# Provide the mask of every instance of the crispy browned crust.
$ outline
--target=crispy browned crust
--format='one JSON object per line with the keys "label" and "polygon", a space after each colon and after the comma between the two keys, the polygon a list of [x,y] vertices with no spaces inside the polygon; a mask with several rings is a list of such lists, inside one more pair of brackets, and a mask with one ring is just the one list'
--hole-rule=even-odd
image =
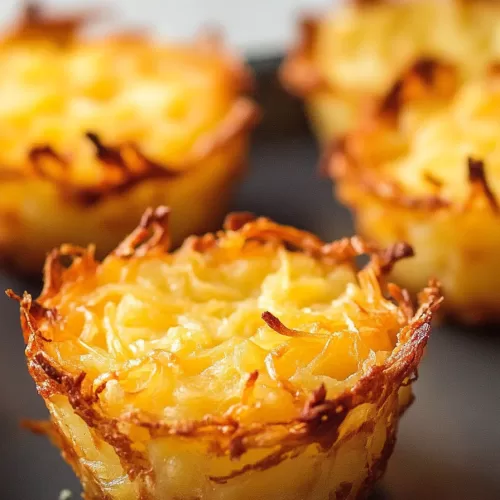
{"label": "crispy browned crust", "polygon": [[[86,186],[76,183],[71,177],[71,156],[66,157],[57,152],[50,144],[35,144],[28,153],[28,167],[22,171],[0,170],[0,180],[27,179],[36,178],[51,182],[59,191],[63,199],[83,205],[93,205],[108,197],[128,191],[146,180],[157,178],[174,178],[188,174],[202,162],[248,134],[260,120],[260,109],[252,100],[242,95],[253,91],[254,79],[251,70],[225,46],[222,37],[217,32],[203,32],[192,42],[192,49],[204,54],[214,55],[224,63],[227,74],[227,86],[234,89],[238,95],[227,113],[214,128],[199,137],[175,169],[149,159],[135,142],[107,144],[92,130],[86,131],[85,138],[93,144],[96,163],[102,170],[102,179],[97,185]],[[4,38],[5,42],[25,40],[49,40],[63,47],[77,40],[81,31],[100,11],[89,11],[56,16],[47,14],[37,3],[29,3],[16,26]],[[151,43],[151,51],[155,47],[145,34],[116,33],[105,38],[99,42]]]}
{"label": "crispy browned crust", "polygon": [[398,183],[394,180],[383,176],[377,172],[377,166],[372,164],[368,165],[357,156],[357,145],[360,141],[360,137],[353,133],[343,140],[332,143],[330,148],[326,150],[320,165],[321,171],[335,180],[354,186],[361,191],[390,204],[413,210],[435,211],[451,207],[452,202],[440,194],[430,190],[429,195],[419,196],[408,192]]}
{"label": "crispy browned crust", "polygon": [[154,210],[151,208],[146,209],[137,228],[120,243],[113,253],[117,256],[127,258],[145,256],[153,251],[162,252],[168,252],[170,245],[170,239],[168,231],[168,219],[170,212],[169,207],[160,206]]}
{"label": "crispy browned crust", "polygon": [[[298,21],[298,40],[293,48],[288,53],[279,70],[279,75],[281,83],[290,93],[300,97],[305,97],[318,92],[324,92],[337,93],[339,89],[335,88],[322,73],[314,59],[314,49],[319,25],[321,21],[320,17],[307,16]],[[381,103],[380,111],[396,111],[400,106],[405,93],[412,95],[418,92],[438,89],[443,93],[449,91],[450,77],[454,75],[454,69],[451,65],[445,64],[430,58],[422,57],[409,68],[405,76],[396,82]],[[351,2],[360,7],[384,2],[377,0],[360,0]],[[366,101],[372,105],[376,103],[373,95],[366,94]]]}
{"label": "crispy browned crust", "polygon": [[486,176],[484,162],[481,160],[476,160],[470,157],[467,159],[468,173],[468,177],[471,189],[468,203],[472,203],[479,197],[484,196],[488,202],[493,212],[499,212],[499,205],[497,200],[488,183]]}
{"label": "crispy browned crust", "polygon": [[[146,490],[150,481],[155,481],[145,455],[133,449],[129,437],[121,431],[123,425],[131,424],[147,429],[152,437],[173,436],[205,443],[212,454],[229,456],[235,460],[251,449],[270,449],[270,454],[260,461],[237,469],[227,476],[210,478],[216,483],[223,483],[250,470],[264,470],[300,453],[308,445],[316,443],[326,450],[337,441],[339,428],[349,411],[361,404],[370,402],[382,406],[396,388],[412,381],[429,337],[431,319],[442,300],[438,283],[434,281],[422,292],[418,309],[415,313],[407,292],[392,284],[386,290],[394,299],[407,323],[398,334],[402,342],[383,365],[371,367],[352,387],[333,399],[328,399],[323,385],[308,395],[290,386],[290,390],[302,403],[302,411],[292,420],[263,424],[256,422],[249,425],[240,422],[234,408],[221,415],[207,415],[200,420],[166,420],[137,411],[128,412],[115,419],[106,416],[98,406],[99,393],[105,388],[105,382],[95,390],[85,382],[85,373],[69,373],[48,356],[43,346],[52,340],[40,334],[40,326],[58,321],[58,311],[44,307],[45,300],[60,292],[64,284],[93,274],[99,265],[92,250],[66,246],[49,254],[45,268],[45,287],[39,299],[35,300],[26,292],[22,298],[9,291],[8,295],[20,303],[22,329],[27,343],[26,353],[29,370],[44,400],[56,395],[66,396],[75,413],[82,418],[95,435],[113,447],[131,479],[137,478]],[[230,215],[225,223],[229,231],[236,231],[249,242],[284,245],[330,263],[349,263],[355,268],[355,257],[364,253],[372,257],[365,270],[375,275],[383,286],[385,275],[396,261],[412,254],[411,247],[400,243],[383,251],[355,237],[328,244],[306,231],[279,225],[265,218],[254,219],[249,213]],[[168,244],[165,236],[169,210],[164,206],[145,213],[138,227],[115,251],[115,256],[128,259],[143,258],[166,251]],[[184,244],[202,252],[214,247],[224,235],[223,231],[217,234],[188,239]],[[270,327],[286,334],[298,335],[302,333],[287,328],[268,311],[262,317]],[[390,450],[375,463],[371,477],[374,481],[385,467]],[[249,374],[242,400],[248,400],[259,372]],[[70,266],[62,266],[61,259],[72,258]]]}

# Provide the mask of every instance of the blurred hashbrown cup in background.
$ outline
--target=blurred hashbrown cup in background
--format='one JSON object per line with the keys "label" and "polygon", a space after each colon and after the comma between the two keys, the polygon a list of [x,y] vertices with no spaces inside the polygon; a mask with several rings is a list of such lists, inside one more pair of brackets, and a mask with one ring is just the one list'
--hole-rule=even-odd
{"label": "blurred hashbrown cup in background", "polygon": [[39,8],[30,6],[16,27],[6,33],[0,44],[0,66],[2,70],[0,117],[2,132],[0,140],[0,259],[5,267],[30,276],[40,271],[47,251],[67,240],[82,245],[96,243],[102,256],[114,248],[124,233],[129,232],[147,206],[167,203],[175,209],[171,229],[174,243],[179,244],[186,236],[216,229],[226,213],[233,188],[246,167],[249,136],[259,117],[257,106],[243,95],[254,85],[252,75],[240,59],[230,53],[216,34],[207,32],[190,43],[164,43],[139,33],[124,33],[101,37],[83,37],[80,32],[88,23],[90,15],[49,17]]}
{"label": "blurred hashbrown cup in background", "polygon": [[441,281],[446,299],[444,310],[449,316],[465,323],[494,323],[499,321],[500,277],[495,271],[500,248],[500,213],[498,199],[500,192],[500,150],[497,143],[500,132],[500,68],[493,64],[487,74],[467,83],[461,82],[456,68],[452,65],[429,60],[419,62],[407,71],[380,102],[378,109],[354,130],[330,144],[323,160],[322,169],[335,180],[335,193],[353,212],[357,230],[363,237],[382,245],[400,238],[415,247],[416,258],[401,263],[394,271],[393,279],[413,292],[418,291],[428,273]]}

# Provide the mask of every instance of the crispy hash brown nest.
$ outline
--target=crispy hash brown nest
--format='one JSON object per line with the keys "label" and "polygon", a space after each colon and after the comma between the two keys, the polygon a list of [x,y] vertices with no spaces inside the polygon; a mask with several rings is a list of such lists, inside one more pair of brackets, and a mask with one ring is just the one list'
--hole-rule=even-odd
{"label": "crispy hash brown nest", "polygon": [[429,60],[409,69],[381,101],[377,109],[358,128],[332,144],[324,159],[324,167],[336,181],[337,196],[354,211],[358,233],[383,245],[398,238],[408,242],[415,248],[417,257],[398,266],[393,275],[395,280],[414,292],[424,284],[427,273],[440,279],[446,296],[446,311],[461,321],[471,323],[499,321],[500,277],[495,271],[500,250],[500,213],[498,199],[500,192],[500,151],[498,147],[500,132],[500,82],[498,65],[492,65],[486,76],[464,84],[460,83],[457,69],[451,65]]}
{"label": "crispy hash brown nest", "polygon": [[281,69],[281,81],[290,92],[304,99],[313,126],[322,143],[349,131],[393,85],[403,71],[420,60],[435,59],[455,65],[459,71],[461,78],[468,79],[482,73],[500,55],[499,34],[500,5],[488,0],[452,0],[446,1],[424,0],[393,1],[389,0],[344,0],[342,4],[323,16],[305,18],[300,22],[299,41],[290,52]]}
{"label": "crispy hash brown nest", "polygon": [[176,209],[170,225],[173,242],[179,244],[186,236],[220,228],[233,186],[245,168],[249,133],[258,120],[257,106],[243,95],[252,88],[252,76],[242,62],[230,54],[216,34],[204,34],[191,43],[179,44],[157,42],[141,34],[128,33],[102,38],[86,38],[79,32],[87,26],[88,16],[50,18],[37,8],[29,7],[19,25],[0,40],[0,66],[2,73],[0,100],[0,259],[10,267],[29,274],[40,272],[47,251],[68,240],[82,245],[95,242],[103,256],[114,248],[123,235],[131,231],[146,206],[167,203]]}
{"label": "crispy hash brown nest", "polygon": [[[361,498],[383,473],[394,446],[399,417],[412,401],[411,388],[430,333],[432,315],[442,299],[436,282],[431,282],[422,292],[415,310],[408,293],[394,284],[385,284],[384,276],[397,261],[412,255],[411,247],[401,242],[382,251],[355,237],[326,244],[312,234],[243,213],[227,217],[224,231],[188,239],[178,251],[168,253],[167,208],[161,207],[146,211],[139,226],[102,262],[95,261],[93,248],[63,247],[50,253],[45,266],[45,287],[39,299],[7,293],[19,301],[29,370],[50,412],[51,423],[31,425],[50,436],[81,479],[86,499],[259,499],[314,500]],[[358,272],[354,259],[368,253],[371,262]]]}

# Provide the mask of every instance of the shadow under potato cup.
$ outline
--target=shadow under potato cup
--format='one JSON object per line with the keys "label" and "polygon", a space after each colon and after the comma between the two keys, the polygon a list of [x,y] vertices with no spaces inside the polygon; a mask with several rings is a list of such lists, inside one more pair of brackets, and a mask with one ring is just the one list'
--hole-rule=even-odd
{"label": "shadow under potato cup", "polygon": [[489,74],[469,83],[461,83],[454,66],[429,60],[425,66],[418,64],[406,72],[380,104],[378,111],[341,140],[334,141],[325,157],[323,168],[334,178],[336,195],[353,210],[358,233],[381,246],[398,238],[408,242],[415,248],[416,257],[401,263],[393,272],[393,279],[415,293],[431,274],[441,281],[446,299],[444,311],[465,324],[499,322],[500,276],[496,271],[500,245],[500,209],[498,199],[500,192],[500,150],[497,143],[500,133],[500,73],[498,67],[492,66]]}
{"label": "shadow under potato cup", "polygon": [[345,133],[358,124],[368,110],[372,109],[380,98],[386,94],[405,69],[421,60],[432,59],[451,63],[457,67],[461,78],[467,80],[484,73],[499,56],[497,44],[500,6],[488,0],[448,1],[421,0],[397,1],[384,0],[374,2],[344,0],[322,16],[304,18],[299,25],[298,42],[290,51],[280,70],[281,80],[287,90],[303,99],[314,130],[322,143]]}
{"label": "shadow under potato cup", "polygon": [[37,9],[29,8],[20,23],[0,41],[0,128],[0,259],[5,266],[25,274],[39,273],[47,251],[67,241],[83,245],[95,242],[102,256],[113,249],[124,234],[132,230],[146,206],[168,203],[175,211],[170,224],[174,244],[180,244],[186,236],[219,228],[226,211],[233,187],[246,167],[249,136],[259,117],[256,105],[243,95],[252,88],[252,76],[241,60],[229,53],[217,36],[207,34],[187,44],[161,43],[140,34],[126,33],[100,38],[87,38],[79,33],[88,20],[84,17],[52,18]]}
{"label": "shadow under potato cup", "polygon": [[[9,295],[19,301],[29,370],[50,412],[50,422],[30,424],[34,430],[48,434],[82,481],[85,499],[103,499],[304,500],[361,499],[382,475],[394,447],[399,418],[412,401],[412,385],[430,333],[432,316],[441,301],[438,284],[432,281],[421,292],[418,307],[414,308],[407,292],[384,278],[397,261],[412,256],[411,247],[400,242],[382,251],[355,237],[326,244],[310,233],[244,213],[228,216],[223,232],[188,238],[178,250],[169,253],[168,209],[163,206],[145,213],[139,226],[101,263],[94,258],[93,248],[64,246],[50,254],[45,265],[45,287],[40,297]],[[370,262],[359,271],[354,261],[360,254],[369,254]]]}

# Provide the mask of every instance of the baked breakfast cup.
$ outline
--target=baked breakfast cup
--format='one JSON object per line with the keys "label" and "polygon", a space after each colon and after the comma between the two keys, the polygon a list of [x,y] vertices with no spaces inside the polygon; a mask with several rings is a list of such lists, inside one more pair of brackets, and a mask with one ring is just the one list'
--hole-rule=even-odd
{"label": "baked breakfast cup", "polygon": [[345,133],[354,127],[379,98],[387,93],[402,72],[420,60],[432,58],[455,65],[465,80],[483,73],[490,63],[500,57],[499,32],[500,7],[497,2],[486,0],[452,0],[446,1],[424,0],[392,1],[388,0],[372,1],[345,0],[323,16],[304,19],[300,26],[299,40],[286,59],[281,69],[281,79],[285,87],[292,93],[303,98],[314,129],[322,143]]}
{"label": "baked breakfast cup", "polygon": [[500,150],[497,143],[500,132],[500,80],[497,66],[490,67],[490,75],[465,84],[460,84],[454,67],[429,61],[426,67],[418,66],[407,72],[382,101],[378,110],[362,125],[339,141],[333,143],[325,159],[324,167],[336,181],[337,196],[352,209],[359,234],[382,245],[397,239],[407,241],[415,248],[416,258],[401,263],[394,271],[393,279],[415,293],[425,281],[423,277],[428,274],[437,277],[442,284],[446,300],[445,309],[448,314],[465,323],[495,322],[499,320],[500,278],[495,271],[497,257],[500,251],[500,217],[498,199],[500,192]]}
{"label": "baked breakfast cup", "polygon": [[94,241],[102,255],[112,250],[124,235],[132,230],[146,206],[167,203],[175,209],[171,222],[171,237],[176,245],[190,234],[198,234],[220,227],[233,187],[245,168],[249,135],[258,118],[257,106],[244,96],[252,84],[252,77],[241,61],[231,55],[215,36],[203,36],[191,43],[179,44],[157,42],[134,33],[100,38],[84,39],[78,31],[85,23],[79,18],[46,18],[36,9],[29,9],[22,23],[0,42],[0,128],[0,258],[6,266],[26,274],[38,273],[48,251],[66,241],[84,245]]}
{"label": "baked breakfast cup", "polygon": [[[407,292],[393,284],[385,285],[384,276],[397,260],[411,255],[411,247],[399,243],[382,252],[354,237],[327,244],[309,233],[244,214],[230,215],[222,232],[187,239],[178,251],[168,252],[167,208],[146,211],[138,228],[101,262],[95,261],[93,249],[64,246],[49,255],[45,268],[45,289],[36,301],[26,292],[22,298],[7,292],[19,301],[29,370],[51,414],[51,423],[35,426],[50,436],[81,479],[86,499],[218,499],[259,500],[264,498],[306,500],[361,498],[382,474],[394,446],[399,417],[412,401],[411,386],[430,333],[430,320],[441,299],[437,284],[432,282],[421,292],[419,308],[414,309]],[[362,271],[356,271],[355,256],[368,253],[371,261]]]}

